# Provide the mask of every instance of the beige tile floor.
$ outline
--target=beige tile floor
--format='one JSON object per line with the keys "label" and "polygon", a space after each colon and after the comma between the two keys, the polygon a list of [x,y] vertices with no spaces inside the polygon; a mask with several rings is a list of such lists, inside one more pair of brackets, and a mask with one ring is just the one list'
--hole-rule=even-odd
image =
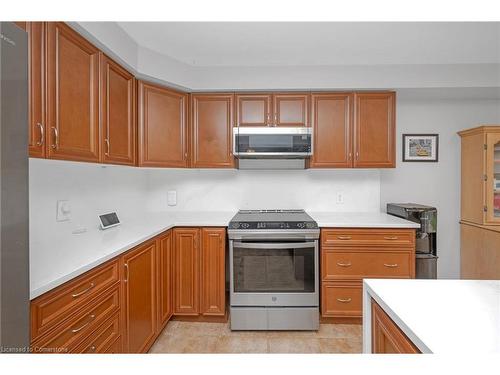
{"label": "beige tile floor", "polygon": [[202,323],[175,321],[171,321],[152,347],[149,353],[361,353],[362,347],[362,332],[361,325],[321,324],[318,332],[306,331],[230,331],[228,323]]}

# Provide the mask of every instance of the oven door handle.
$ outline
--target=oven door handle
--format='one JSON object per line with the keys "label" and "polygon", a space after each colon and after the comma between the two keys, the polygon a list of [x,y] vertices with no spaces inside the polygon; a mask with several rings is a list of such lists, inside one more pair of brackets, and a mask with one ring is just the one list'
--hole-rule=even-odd
{"label": "oven door handle", "polygon": [[233,242],[233,247],[236,248],[260,249],[283,249],[306,248],[315,248],[315,242],[284,243],[259,243],[237,242]]}

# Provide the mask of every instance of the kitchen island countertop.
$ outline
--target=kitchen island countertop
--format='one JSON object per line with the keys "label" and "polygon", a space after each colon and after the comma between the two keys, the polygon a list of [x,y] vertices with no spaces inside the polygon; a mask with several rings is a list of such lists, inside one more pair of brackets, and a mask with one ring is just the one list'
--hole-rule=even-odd
{"label": "kitchen island countertop", "polygon": [[500,280],[427,280],[365,279],[363,283],[363,353],[371,353],[371,299],[375,300],[413,343],[423,353],[454,354],[500,354]]}

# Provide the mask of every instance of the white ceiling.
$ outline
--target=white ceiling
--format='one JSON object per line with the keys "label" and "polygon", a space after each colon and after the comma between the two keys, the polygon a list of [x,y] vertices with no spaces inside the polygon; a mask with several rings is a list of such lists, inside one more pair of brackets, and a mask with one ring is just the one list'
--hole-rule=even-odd
{"label": "white ceiling", "polygon": [[500,63],[500,23],[486,23],[464,22],[451,23],[407,22],[387,23],[361,22],[327,23],[273,22],[269,23],[255,22],[224,23],[218,22],[118,22],[119,26],[140,45],[192,66],[266,66],[357,65],[404,64],[451,64]]}

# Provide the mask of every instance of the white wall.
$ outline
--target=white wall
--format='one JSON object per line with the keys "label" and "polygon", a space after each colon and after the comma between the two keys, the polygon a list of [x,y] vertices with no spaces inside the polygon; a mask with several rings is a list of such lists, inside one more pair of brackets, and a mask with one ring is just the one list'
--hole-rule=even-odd
{"label": "white wall", "polygon": [[[138,168],[115,166],[105,166],[97,164],[60,161],[31,158],[29,164],[30,234],[30,246],[32,250],[43,250],[47,246],[51,246],[59,240],[78,240],[78,235],[72,234],[74,230],[84,226],[89,231],[98,231],[97,215],[115,210],[122,220],[129,220],[137,213],[145,212],[146,191],[146,171]],[[71,221],[56,222],[56,204],[57,200],[69,200],[71,207]]]}
{"label": "white wall", "polygon": [[[334,170],[254,171],[242,170],[162,169],[160,170],[150,170],[148,182],[149,190],[148,208],[153,211],[204,210],[234,211],[241,209],[302,208],[312,211],[379,211],[379,170]],[[167,207],[167,190],[177,190],[177,206]],[[344,197],[344,204],[336,204],[336,195],[339,191]]]}
{"label": "white wall", "polygon": [[[439,100],[435,99],[431,100],[399,97],[397,104],[397,162],[396,169],[385,169],[380,171],[381,207],[384,211],[387,202],[413,202],[438,207],[438,254],[440,258],[438,262],[438,277],[443,278],[458,278],[460,274],[460,234],[459,230],[460,208],[460,138],[455,132],[481,124],[500,124],[500,100]],[[402,133],[439,133],[439,163],[422,163],[402,162]]]}

